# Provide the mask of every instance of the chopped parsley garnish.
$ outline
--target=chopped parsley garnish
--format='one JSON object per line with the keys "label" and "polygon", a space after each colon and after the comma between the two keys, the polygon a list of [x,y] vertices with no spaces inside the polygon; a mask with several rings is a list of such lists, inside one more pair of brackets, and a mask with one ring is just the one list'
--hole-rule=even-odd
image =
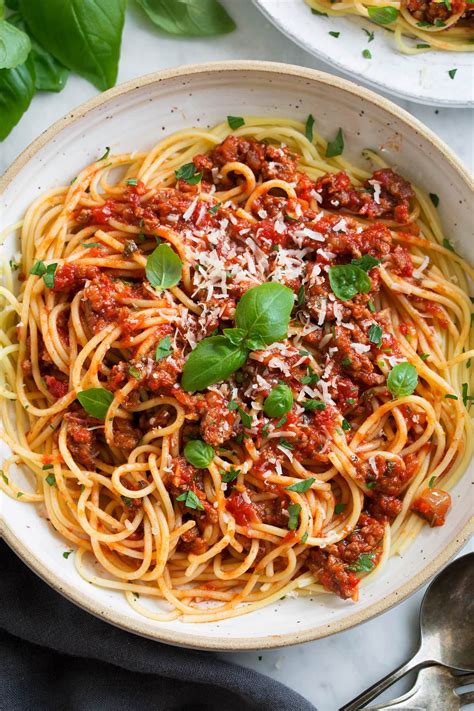
{"label": "chopped parsley garnish", "polygon": [[138,380],[140,380],[142,376],[141,371],[136,367],[132,365],[128,367],[128,373],[133,377]]}
{"label": "chopped parsley garnish", "polygon": [[171,339],[169,335],[159,341],[156,348],[155,355],[155,361],[157,362],[169,356],[173,351],[171,343]]}
{"label": "chopped parsley garnish", "polygon": [[229,483],[235,480],[241,472],[241,470],[240,469],[236,469],[232,466],[229,471],[221,470],[220,470],[222,482],[227,483]]}
{"label": "chopped parsley garnish", "polygon": [[222,204],[222,202],[218,202],[208,210],[209,214],[214,215],[215,215],[221,206]]}
{"label": "chopped parsley garnish", "polygon": [[427,361],[430,356],[430,354],[428,353],[423,353],[419,354],[419,356],[422,361]]}
{"label": "chopped parsley garnish", "polygon": [[288,525],[289,530],[294,530],[298,527],[299,519],[299,515],[301,511],[301,506],[298,504],[290,504],[288,507],[289,518]]}
{"label": "chopped parsley garnish", "polygon": [[338,515],[344,511],[346,507],[346,504],[344,503],[339,503],[335,505],[334,512],[337,516]]}
{"label": "chopped parsley garnish", "polygon": [[99,161],[106,160],[109,156],[111,148],[107,146],[105,151],[103,155],[98,159]]}
{"label": "chopped parsley garnish", "polygon": [[431,489],[433,488],[437,477],[436,476],[432,476],[429,481],[428,486],[429,489]]}
{"label": "chopped parsley garnish", "polygon": [[308,532],[305,532],[301,538],[301,543],[305,544],[308,538]]}
{"label": "chopped parsley garnish", "polygon": [[306,121],[305,128],[305,135],[308,141],[312,142],[313,140],[313,135],[314,117],[310,113]]}
{"label": "chopped parsley garnish", "polygon": [[449,78],[454,79],[455,76],[457,72],[457,68],[454,68],[448,71]]}
{"label": "chopped parsley garnish", "polygon": [[344,357],[341,362],[342,365],[346,367],[348,367],[352,365],[352,359],[349,357]]}
{"label": "chopped parsley garnish", "polygon": [[474,400],[474,396],[469,395],[468,392],[468,383],[466,382],[462,384],[462,397],[463,403],[466,407],[469,401],[470,402]]}
{"label": "chopped parsley garnish", "polygon": [[369,330],[369,335],[368,333],[369,341],[374,344],[379,345],[382,340],[383,330],[381,326],[377,324],[372,324]]}
{"label": "chopped parsley garnish", "polygon": [[187,490],[180,495],[175,499],[178,501],[183,501],[186,507],[193,509],[205,510],[202,503],[195,493],[191,490]]}
{"label": "chopped parsley garnish", "polygon": [[305,290],[303,285],[301,285],[298,291],[297,296],[297,305],[302,307],[305,303]]}
{"label": "chopped parsley garnish", "polygon": [[294,447],[295,446],[291,443],[285,438],[280,438],[279,441],[279,445],[287,449],[292,450]]}
{"label": "chopped parsley garnish", "polygon": [[50,486],[56,486],[56,481],[55,474],[51,472],[45,479],[46,483]]}
{"label": "chopped parsley garnish", "polygon": [[358,559],[352,564],[346,567],[353,572],[369,572],[374,569],[375,565],[374,559],[375,557],[375,553],[365,553],[360,555]]}
{"label": "chopped parsley garnish", "polygon": [[324,410],[326,409],[326,405],[323,401],[316,399],[309,399],[304,401],[303,401],[302,405],[305,410]]}
{"label": "chopped parsley garnish", "polygon": [[244,125],[245,124],[245,120],[241,117],[233,116],[227,116],[227,119],[229,127],[234,130]]}
{"label": "chopped parsley garnish", "polygon": [[366,486],[368,489],[372,489],[375,488],[376,484],[376,481],[373,480],[371,481],[366,482]]}
{"label": "chopped parsley garnish", "polygon": [[284,488],[289,491],[293,491],[299,493],[303,493],[310,489],[311,485],[317,480],[313,477],[308,478],[303,480],[295,483]]}
{"label": "chopped parsley garnish", "polygon": [[72,548],[71,550],[70,550],[63,552],[63,558],[68,559],[70,555],[74,552]]}
{"label": "chopped parsley garnish", "polygon": [[343,419],[342,422],[342,429],[345,431],[350,431],[351,427],[350,423],[345,419]]}
{"label": "chopped parsley garnish", "polygon": [[450,393],[444,395],[445,400],[446,399],[449,399],[458,400],[458,396],[454,394],[448,394]]}
{"label": "chopped parsley garnish", "polygon": [[86,242],[81,242],[81,245],[85,248],[95,248],[102,247],[104,246],[100,243],[96,242],[84,243]]}
{"label": "chopped parsley garnish", "polygon": [[373,31],[370,31],[365,28],[362,28],[362,29],[366,34],[368,38],[368,39],[369,44],[372,40],[373,41],[375,36]]}
{"label": "chopped parsley garnish", "polygon": [[455,250],[452,244],[449,239],[445,238],[444,237],[442,245],[447,249],[452,252],[455,252]]}
{"label": "chopped parsley garnish", "polygon": [[431,47],[431,45],[424,43],[420,43],[416,45],[417,50],[418,49],[430,49]]}
{"label": "chopped parsley garnish", "polygon": [[371,313],[375,313],[376,312],[376,308],[375,305],[372,300],[369,300],[368,305],[367,303],[368,308]]}
{"label": "chopped parsley garnish", "polygon": [[338,156],[342,154],[344,149],[344,137],[343,132],[340,127],[333,141],[328,142],[326,152],[326,157],[330,158]]}
{"label": "chopped parsley garnish", "polygon": [[311,12],[314,16],[315,15],[321,16],[328,17],[327,13],[319,11],[319,10],[312,8],[311,7]]}
{"label": "chopped parsley garnish", "polygon": [[433,193],[429,193],[429,196],[431,201],[435,207],[438,207],[440,200],[438,195]]}
{"label": "chopped parsley garnish", "polygon": [[9,481],[7,477],[3,471],[4,470],[0,470],[0,474],[2,478],[2,479],[6,485],[9,485]]}
{"label": "chopped parsley garnish", "polygon": [[230,410],[228,411],[233,411],[237,410],[239,412],[242,423],[244,427],[249,428],[252,426],[252,417],[244,410],[240,407],[236,401],[230,400],[226,407]]}
{"label": "chopped parsley garnish", "polygon": [[134,503],[132,498],[125,496],[122,495],[121,498],[124,504],[129,508],[133,506],[133,502]]}
{"label": "chopped parsley garnish", "polygon": [[138,183],[138,179],[136,178],[131,178],[126,181],[127,185],[132,186],[137,186]]}
{"label": "chopped parsley garnish", "polygon": [[308,368],[308,374],[302,377],[301,379],[301,383],[305,385],[312,385],[317,383],[320,379],[319,375],[317,375],[314,371],[310,365]]}
{"label": "chopped parsley garnish", "polygon": [[48,470],[54,468],[54,465],[52,464],[47,464],[42,466],[42,470]]}
{"label": "chopped parsley garnish", "polygon": [[339,38],[340,34],[340,32],[333,31],[329,31],[329,33],[328,34],[335,38]]}
{"label": "chopped parsley garnish", "polygon": [[372,57],[372,55],[369,49],[364,49],[362,52],[362,56],[367,59],[371,59]]}

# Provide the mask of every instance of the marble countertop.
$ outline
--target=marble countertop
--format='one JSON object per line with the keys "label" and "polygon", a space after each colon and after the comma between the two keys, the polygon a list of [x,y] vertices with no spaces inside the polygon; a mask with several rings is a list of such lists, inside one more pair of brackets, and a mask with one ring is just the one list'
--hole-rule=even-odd
{"label": "marble countertop", "polygon": [[[297,690],[316,705],[319,711],[335,711],[342,704],[404,661],[416,648],[418,611],[423,593],[422,589],[409,599],[382,615],[353,629],[325,639],[286,649],[262,652],[226,654],[221,656],[266,674]],[[338,73],[293,44],[264,19],[249,0],[222,0],[237,22],[238,28],[233,34],[215,38],[197,39],[178,39],[163,35],[153,29],[130,2],[124,34],[118,83],[159,69],[196,62],[235,59],[263,59],[301,65],[334,73]],[[0,173],[4,170],[26,146],[57,119],[97,93],[90,83],[72,75],[62,93],[37,95],[20,123],[0,146]],[[434,130],[458,155],[472,172],[474,164],[473,137],[473,111],[466,109],[436,109],[397,99],[393,100]]]}

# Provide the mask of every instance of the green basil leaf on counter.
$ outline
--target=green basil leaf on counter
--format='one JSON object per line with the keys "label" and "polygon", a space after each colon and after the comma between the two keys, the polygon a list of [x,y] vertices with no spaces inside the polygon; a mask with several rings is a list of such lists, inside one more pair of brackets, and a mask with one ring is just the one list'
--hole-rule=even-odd
{"label": "green basil leaf on counter", "polygon": [[174,35],[205,36],[217,35],[230,32],[235,29],[235,23],[222,5],[216,0],[136,0],[154,24],[166,32]]}

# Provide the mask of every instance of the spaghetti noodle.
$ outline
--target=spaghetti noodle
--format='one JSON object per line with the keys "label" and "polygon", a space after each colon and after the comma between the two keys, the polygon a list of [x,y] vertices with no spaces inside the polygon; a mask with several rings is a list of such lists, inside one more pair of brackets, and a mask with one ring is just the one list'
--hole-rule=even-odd
{"label": "spaghetti noodle", "polygon": [[[43,503],[52,527],[73,547],[77,570],[90,583],[123,592],[135,610],[155,620],[216,621],[255,610],[288,594],[312,595],[326,591],[357,600],[359,587],[380,570],[390,554],[403,550],[426,522],[441,526],[451,503],[448,491],[462,474],[470,456],[467,375],[473,353],[466,275],[473,272],[443,236],[435,207],[426,194],[389,169],[373,151],[364,155],[376,167],[372,175],[343,159],[343,131],[329,144],[313,131],[313,121],[231,117],[211,130],[185,129],[164,139],[148,152],[105,156],[85,168],[68,187],[55,188],[40,196],[15,228],[21,239],[21,263],[3,264],[4,285],[0,290],[2,436],[14,454],[4,462],[0,488],[19,503]],[[34,475],[34,488],[18,486],[17,466]],[[21,277],[18,297],[12,269]]]}
{"label": "spaghetti noodle", "polygon": [[[397,49],[406,54],[417,54],[432,50],[467,52],[474,50],[474,9],[471,0],[391,0],[379,3],[368,0],[305,0],[315,14],[323,14],[331,16],[355,15],[370,20],[394,33],[394,39]],[[418,41],[414,43],[406,39]]]}

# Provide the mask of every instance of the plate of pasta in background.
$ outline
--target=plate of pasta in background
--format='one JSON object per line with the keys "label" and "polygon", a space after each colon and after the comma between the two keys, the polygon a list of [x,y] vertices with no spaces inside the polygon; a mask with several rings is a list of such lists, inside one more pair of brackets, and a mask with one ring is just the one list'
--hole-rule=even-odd
{"label": "plate of pasta in background", "polygon": [[106,92],[56,124],[19,157],[0,182],[3,221],[1,267],[1,531],[8,544],[47,582],[87,610],[129,630],[170,643],[208,649],[247,649],[279,646],[321,637],[359,623],[404,598],[434,574],[461,546],[470,532],[469,463],[471,459],[471,361],[474,356],[469,281],[473,276],[469,177],[450,151],[417,121],[385,100],[346,81],[310,70],[272,63],[230,62],[164,71]]}
{"label": "plate of pasta in background", "polygon": [[371,0],[253,0],[255,4],[269,20],[291,39],[313,55],[366,83],[394,95],[420,103],[437,106],[466,107],[474,105],[474,97],[472,83],[474,40],[474,5],[468,0],[395,0],[375,2]]}

